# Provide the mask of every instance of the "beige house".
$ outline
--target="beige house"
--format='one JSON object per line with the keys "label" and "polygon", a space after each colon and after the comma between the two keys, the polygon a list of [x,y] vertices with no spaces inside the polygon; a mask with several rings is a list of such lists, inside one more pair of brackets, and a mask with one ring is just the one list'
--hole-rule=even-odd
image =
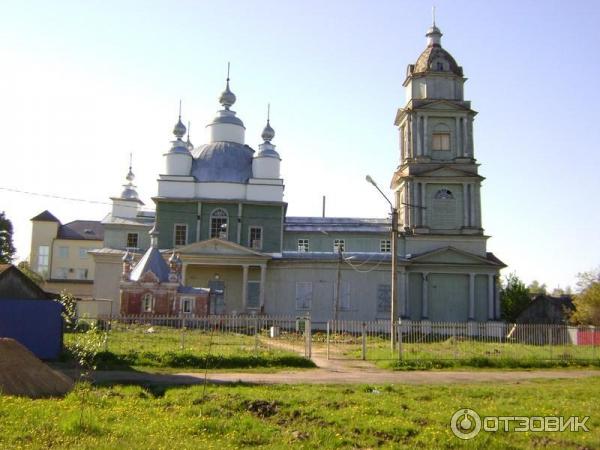
{"label": "beige house", "polygon": [[63,224],[52,214],[47,210],[32,218],[32,233],[30,257],[31,268],[42,276],[46,282],[42,288],[49,292],[58,293],[64,290],[81,299],[91,298],[95,267],[93,258],[87,253],[91,250],[103,246],[104,234],[102,224],[98,221],[78,220]]}

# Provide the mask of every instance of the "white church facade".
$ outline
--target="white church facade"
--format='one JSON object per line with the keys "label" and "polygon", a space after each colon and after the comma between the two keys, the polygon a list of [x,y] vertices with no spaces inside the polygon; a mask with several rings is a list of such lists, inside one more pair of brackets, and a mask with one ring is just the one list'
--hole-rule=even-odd
{"label": "white church facade", "polygon": [[[184,288],[208,288],[212,292],[209,306],[201,314],[241,314],[310,315],[314,323],[332,319],[389,320],[391,305],[391,252],[390,219],[314,217],[287,217],[280,164],[285,164],[273,142],[276,135],[268,119],[257,151],[246,144],[244,123],[232,109],[236,101],[228,80],[219,100],[221,108],[208,126],[209,142],[195,148],[190,142],[180,117],[173,131],[175,138],[164,158],[165,165],[159,176],[154,213],[142,212],[130,169],[122,195],[112,198],[113,210],[104,220],[104,247],[91,252],[95,262],[94,297],[114,300],[113,311],[121,310],[123,258],[133,265],[147,252],[163,254],[165,261],[175,253],[181,266],[180,281]],[[394,172],[391,183],[401,231],[397,248],[398,261],[397,298],[392,299],[399,318],[415,320],[450,321],[484,321],[500,319],[498,276],[504,264],[487,250],[481,215],[480,177],[473,142],[473,121],[476,113],[463,97],[464,71],[441,45],[441,31],[434,25],[427,32],[427,46],[414,65],[409,65],[405,82],[406,105],[398,110],[395,121],[400,137],[399,165]],[[152,302],[140,306],[140,313],[152,314]],[[192,310],[179,311],[183,314],[195,314]],[[152,245],[148,232],[153,228]]]}

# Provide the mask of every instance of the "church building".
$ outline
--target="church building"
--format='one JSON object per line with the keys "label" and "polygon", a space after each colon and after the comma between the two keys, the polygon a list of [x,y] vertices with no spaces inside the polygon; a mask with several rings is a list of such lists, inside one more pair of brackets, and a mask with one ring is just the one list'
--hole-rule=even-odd
{"label": "church building", "polygon": [[[315,324],[332,319],[389,320],[391,305],[391,244],[389,219],[288,216],[279,164],[285,164],[285,149],[279,150],[274,146],[275,132],[268,118],[257,151],[247,144],[245,125],[233,109],[236,102],[228,77],[215,118],[208,125],[209,143],[193,147],[180,116],[174,128],[172,146],[164,155],[165,166],[159,174],[155,213],[142,211],[131,168],[122,195],[112,198],[114,208],[104,220],[104,247],[92,252],[96,266],[94,297],[113,299],[113,310],[129,314],[235,314],[310,315]],[[498,275],[504,264],[487,250],[481,215],[480,177],[473,142],[473,123],[476,113],[463,95],[464,71],[441,45],[442,32],[434,25],[427,32],[427,47],[407,70],[405,82],[406,104],[398,110],[395,121],[399,131],[399,163],[392,176],[391,185],[399,218],[397,298],[393,299],[398,316],[405,320],[458,321],[480,321],[499,320]],[[162,284],[172,290],[173,303],[155,311],[153,300]],[[151,256],[165,259],[159,270],[147,263]],[[132,286],[142,302],[131,303],[128,299]]]}

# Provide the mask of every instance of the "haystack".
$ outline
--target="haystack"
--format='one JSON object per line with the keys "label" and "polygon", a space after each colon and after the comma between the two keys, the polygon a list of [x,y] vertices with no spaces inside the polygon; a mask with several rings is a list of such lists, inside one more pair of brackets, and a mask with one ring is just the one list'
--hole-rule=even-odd
{"label": "haystack", "polygon": [[62,374],[51,369],[20,343],[11,338],[0,338],[0,395],[17,395],[35,398],[49,396],[60,396],[66,394],[73,386],[73,381]]}

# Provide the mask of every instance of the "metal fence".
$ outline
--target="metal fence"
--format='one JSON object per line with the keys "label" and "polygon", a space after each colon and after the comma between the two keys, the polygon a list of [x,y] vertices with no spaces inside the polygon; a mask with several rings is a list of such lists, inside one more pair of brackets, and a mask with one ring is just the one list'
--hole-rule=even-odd
{"label": "metal fence", "polygon": [[105,333],[105,350],[117,353],[139,352],[182,351],[190,353],[210,353],[223,356],[265,352],[293,352],[309,358],[315,356],[332,359],[395,360],[456,360],[476,358],[500,358],[524,360],[598,360],[600,356],[600,328],[545,324],[511,324],[499,322],[460,322],[402,321],[394,325],[396,344],[393,351],[390,344],[390,321],[344,321],[313,322],[309,317],[246,315],[210,316],[202,318],[141,316],[102,316],[92,319]]}
{"label": "metal fence", "polygon": [[476,358],[500,358],[542,360],[592,360],[600,358],[600,328],[547,324],[511,324],[499,322],[461,322],[457,323],[422,321],[402,321],[395,325],[396,345],[392,351],[390,343],[390,321],[328,321],[325,344],[325,353],[329,359],[361,359],[454,360]]}
{"label": "metal fence", "polygon": [[140,315],[136,316],[103,316],[81,319],[82,322],[95,322],[100,330],[105,333],[104,350],[116,353],[181,351],[191,353],[211,353],[215,355],[229,355],[279,351],[299,353],[310,359],[310,342],[311,330],[310,319],[301,317],[281,316],[244,316],[240,315],[195,317],[151,316]]}

